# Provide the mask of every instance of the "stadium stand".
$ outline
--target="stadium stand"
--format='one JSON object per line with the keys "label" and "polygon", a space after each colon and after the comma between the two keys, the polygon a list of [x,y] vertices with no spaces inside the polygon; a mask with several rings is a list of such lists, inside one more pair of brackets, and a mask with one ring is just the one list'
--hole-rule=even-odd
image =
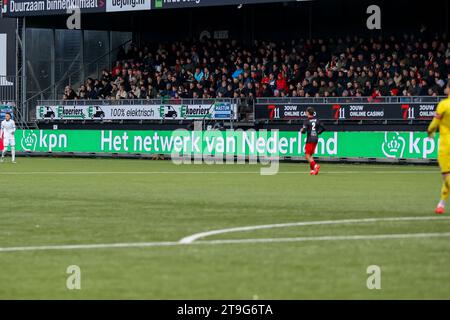
{"label": "stadium stand", "polygon": [[177,42],[165,44],[136,46],[132,45],[126,50],[122,48],[118,54],[118,60],[111,70],[103,70],[100,80],[89,78],[77,89],[67,86],[64,92],[63,100],[118,99],[144,99],[165,98],[169,99],[198,98],[250,98],[273,97],[367,97],[375,101],[377,97],[394,96],[443,96],[443,89],[449,80],[450,62],[450,44],[445,35],[424,37],[422,35],[406,34],[401,37],[392,36],[372,38],[349,36],[339,38],[302,40],[289,42],[273,42],[255,41],[254,46],[246,46],[236,41],[213,40],[207,39],[195,42]]}

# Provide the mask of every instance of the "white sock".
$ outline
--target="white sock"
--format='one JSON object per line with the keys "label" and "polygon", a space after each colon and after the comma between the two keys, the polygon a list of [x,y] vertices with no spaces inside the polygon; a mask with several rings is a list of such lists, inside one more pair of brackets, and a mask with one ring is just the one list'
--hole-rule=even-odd
{"label": "white sock", "polygon": [[2,152],[2,158],[6,156],[5,155],[7,151],[6,147]]}
{"label": "white sock", "polygon": [[11,152],[12,160],[14,163],[15,159],[15,146],[11,146]]}
{"label": "white sock", "polygon": [[444,208],[446,203],[446,201],[444,200],[440,200],[439,204],[438,202],[438,207],[440,207]]}

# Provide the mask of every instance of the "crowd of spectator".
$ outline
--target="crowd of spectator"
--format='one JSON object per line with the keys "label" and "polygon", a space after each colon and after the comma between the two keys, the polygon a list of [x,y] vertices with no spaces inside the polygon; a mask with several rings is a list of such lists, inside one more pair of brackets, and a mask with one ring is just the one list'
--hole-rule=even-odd
{"label": "crowd of spectator", "polygon": [[413,35],[399,37],[371,38],[349,37],[333,39],[318,39],[294,41],[290,43],[256,41],[249,47],[235,41],[207,40],[190,43],[180,42],[139,47],[132,45],[126,50],[121,47],[114,68],[104,71],[99,79],[90,78],[76,90],[69,86],[65,88],[64,99],[141,99],[164,98],[177,99],[181,98],[298,97],[342,97],[365,96],[374,98],[378,96],[435,96],[444,94],[444,88],[450,77],[450,44],[445,35],[423,38]]}

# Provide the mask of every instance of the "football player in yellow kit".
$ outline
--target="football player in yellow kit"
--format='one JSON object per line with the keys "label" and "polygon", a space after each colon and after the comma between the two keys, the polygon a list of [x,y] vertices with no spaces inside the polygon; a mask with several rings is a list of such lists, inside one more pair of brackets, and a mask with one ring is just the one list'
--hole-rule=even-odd
{"label": "football player in yellow kit", "polygon": [[[428,128],[428,133],[429,137],[434,137],[434,133],[439,129],[438,162],[442,173],[443,181],[441,192],[441,199],[435,210],[435,214],[443,214],[445,211],[445,205],[449,196],[450,184],[450,96],[448,97],[440,102],[437,107],[435,116],[430,124]],[[446,85],[445,94],[450,95],[450,82]]]}

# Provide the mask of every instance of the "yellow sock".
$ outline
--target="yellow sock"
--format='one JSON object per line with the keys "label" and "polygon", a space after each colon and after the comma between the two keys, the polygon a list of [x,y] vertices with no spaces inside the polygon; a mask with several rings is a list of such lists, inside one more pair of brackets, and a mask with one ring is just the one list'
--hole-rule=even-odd
{"label": "yellow sock", "polygon": [[441,200],[446,202],[449,196],[450,184],[450,175],[447,175],[442,185],[441,194]]}

